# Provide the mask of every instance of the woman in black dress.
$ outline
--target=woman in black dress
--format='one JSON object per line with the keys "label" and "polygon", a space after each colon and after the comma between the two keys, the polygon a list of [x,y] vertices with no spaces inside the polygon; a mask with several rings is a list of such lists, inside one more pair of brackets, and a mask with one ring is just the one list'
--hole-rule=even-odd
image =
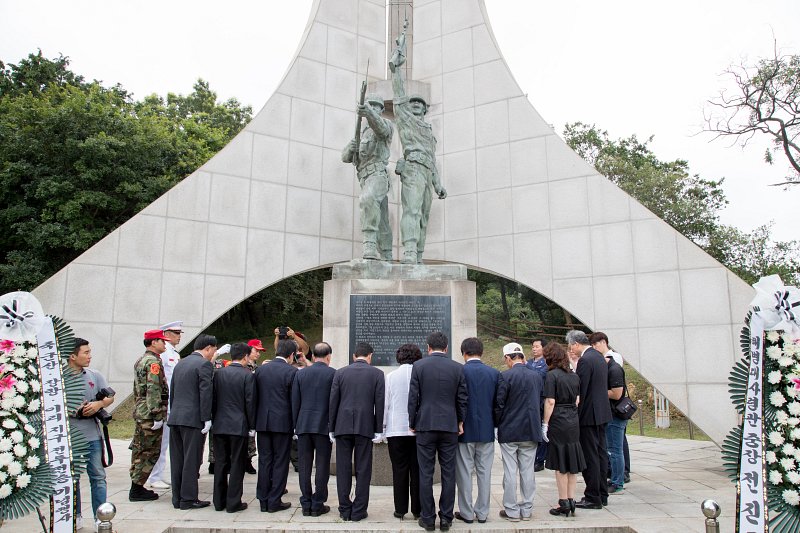
{"label": "woman in black dress", "polygon": [[549,510],[552,515],[575,515],[575,493],[577,474],[586,468],[584,455],[579,442],[579,424],[577,406],[579,400],[580,378],[572,371],[565,347],[551,341],[544,349],[544,355],[548,368],[544,391],[545,400],[543,421],[545,428],[545,439],[549,441],[546,463],[547,468],[555,471],[556,482],[559,496],[558,507]]}

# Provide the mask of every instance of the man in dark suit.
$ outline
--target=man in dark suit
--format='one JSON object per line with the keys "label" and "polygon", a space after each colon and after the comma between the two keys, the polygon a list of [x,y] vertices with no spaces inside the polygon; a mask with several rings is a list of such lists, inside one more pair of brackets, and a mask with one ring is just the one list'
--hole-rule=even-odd
{"label": "man in dark suit", "polygon": [[[498,383],[494,414],[502,456],[504,470],[503,483],[503,508],[499,516],[512,522],[531,519],[535,489],[535,459],[538,442],[543,441],[540,411],[540,400],[544,384],[542,375],[526,365],[524,351],[519,343],[510,343],[503,346],[504,360],[509,369],[501,373]],[[517,477],[520,482],[521,500],[517,498]]]}
{"label": "man in dark suit", "polygon": [[420,481],[421,516],[418,523],[429,532],[435,529],[436,508],[433,496],[433,478],[436,456],[438,455],[441,473],[441,489],[439,504],[440,530],[449,531],[454,516],[456,455],[458,446],[458,435],[463,434],[463,424],[466,414],[468,396],[463,366],[447,357],[448,339],[442,332],[433,332],[427,338],[428,356],[414,363],[409,386],[408,408],[410,429],[416,433]]}
{"label": "man in dark suit", "polygon": [[170,454],[173,507],[183,509],[193,509],[207,507],[211,502],[198,500],[198,479],[205,441],[205,437],[211,428],[213,391],[212,386],[213,366],[210,362],[217,350],[217,340],[214,336],[202,334],[195,340],[192,353],[178,362],[172,374],[170,390],[170,412],[168,418],[170,429],[170,439],[169,450]]}
{"label": "man in dark suit", "polygon": [[255,373],[256,420],[257,442],[259,463],[256,494],[260,502],[261,511],[271,513],[291,508],[291,503],[280,501],[287,483],[293,428],[291,400],[291,391],[297,369],[292,364],[298,346],[293,340],[283,339],[278,341],[275,358],[270,362],[257,368]]}
{"label": "man in dark suit", "polygon": [[[328,484],[330,472],[330,461],[332,446],[328,435],[329,407],[330,394],[335,370],[329,367],[332,350],[328,343],[322,342],[315,345],[313,349],[314,362],[310,367],[304,368],[296,374],[295,380],[292,390],[292,409],[294,425],[298,443],[299,481],[301,492],[300,500],[304,516],[318,516],[328,513],[331,508],[325,504],[328,496]],[[315,483],[313,493],[311,483],[311,472],[313,463],[316,463]]]}
{"label": "man in dark suit", "polygon": [[[461,352],[465,362],[463,370],[469,394],[467,404],[463,435],[459,435],[456,474],[459,510],[454,513],[455,518],[471,524],[476,518],[481,524],[486,521],[489,510],[491,486],[491,472],[494,455],[494,432],[493,411],[499,375],[497,370],[482,363],[483,345],[478,338],[468,338],[461,343]],[[473,505],[472,494],[472,474],[475,470],[478,494]]]}
{"label": "man in dark suit", "polygon": [[[382,439],[385,392],[383,371],[371,366],[372,346],[365,342],[358,342],[353,355],[353,364],[335,371],[331,389],[329,405],[329,436],[332,442],[335,437],[336,445],[337,487],[340,517],[344,520],[359,521],[366,518],[372,469],[372,444]],[[355,498],[350,501],[353,462],[356,468],[355,475],[356,481]]]}
{"label": "man in dark suit", "polygon": [[247,509],[247,503],[241,501],[245,470],[250,461],[247,453],[249,433],[255,426],[254,377],[243,361],[250,354],[250,346],[243,343],[233,344],[230,353],[231,363],[219,369],[213,376],[212,432],[216,461],[213,496],[214,507],[218,511],[225,510],[230,513]]}
{"label": "man in dark suit", "polygon": [[577,364],[576,372],[580,379],[580,397],[579,410],[580,442],[586,461],[586,468],[582,473],[586,486],[583,499],[576,503],[576,507],[587,509],[600,509],[607,504],[608,494],[606,480],[608,465],[606,438],[606,424],[612,419],[608,395],[608,367],[601,353],[590,346],[589,339],[583,331],[571,330],[565,336],[572,357],[580,357]]}

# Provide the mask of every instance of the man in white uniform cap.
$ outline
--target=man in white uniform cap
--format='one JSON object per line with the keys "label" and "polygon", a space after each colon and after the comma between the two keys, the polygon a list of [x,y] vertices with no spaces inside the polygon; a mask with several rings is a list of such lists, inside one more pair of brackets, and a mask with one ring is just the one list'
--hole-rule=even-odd
{"label": "man in white uniform cap", "polygon": [[[163,331],[164,335],[169,340],[166,343],[166,349],[160,356],[168,387],[170,386],[173,370],[181,358],[176,348],[179,343],[181,338],[183,321],[175,321],[163,325],[159,328]],[[168,455],[169,433],[169,426],[165,424],[163,427],[163,434],[161,444],[161,452],[158,460],[154,466],[148,481],[151,488],[156,489],[169,489],[171,485],[168,477],[163,475],[165,468]]]}

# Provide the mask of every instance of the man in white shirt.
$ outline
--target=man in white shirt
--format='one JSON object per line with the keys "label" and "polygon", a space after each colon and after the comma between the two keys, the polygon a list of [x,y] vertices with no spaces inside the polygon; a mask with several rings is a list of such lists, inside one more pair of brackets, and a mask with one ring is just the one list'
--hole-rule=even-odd
{"label": "man in white shirt", "polygon": [[[162,325],[160,328],[168,340],[165,344],[167,348],[160,356],[168,387],[170,386],[173,371],[178,362],[180,357],[177,347],[181,339],[183,321],[175,321]],[[171,487],[169,477],[164,475],[168,453],[169,435],[169,426],[164,424],[161,445],[161,452],[158,460],[154,466],[148,481],[151,488],[165,490]]]}

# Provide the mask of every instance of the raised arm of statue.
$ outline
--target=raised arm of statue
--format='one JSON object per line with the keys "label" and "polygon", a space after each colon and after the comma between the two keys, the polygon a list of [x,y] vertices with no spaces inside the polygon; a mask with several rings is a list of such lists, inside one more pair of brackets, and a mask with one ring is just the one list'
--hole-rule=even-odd
{"label": "raised arm of statue", "polygon": [[405,96],[405,92],[404,83],[401,66],[405,63],[406,57],[406,39],[405,32],[408,25],[407,19],[404,24],[404,29],[396,41],[397,46],[389,62],[389,67],[392,73],[392,81],[394,96],[396,98],[401,98]]}
{"label": "raised arm of statue", "polygon": [[380,116],[380,114],[369,105],[359,106],[359,115],[363,116],[366,119],[369,126],[373,131],[377,137],[384,140],[391,139],[392,133],[391,121]]}

